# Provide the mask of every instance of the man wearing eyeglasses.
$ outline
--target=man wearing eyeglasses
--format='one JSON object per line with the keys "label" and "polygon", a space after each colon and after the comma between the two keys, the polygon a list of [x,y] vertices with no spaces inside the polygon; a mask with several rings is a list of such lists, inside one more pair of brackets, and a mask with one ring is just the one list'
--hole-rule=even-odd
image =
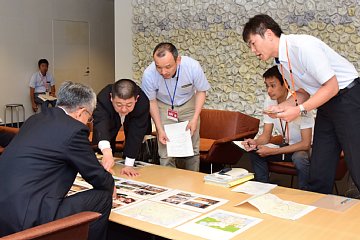
{"label": "man wearing eyeglasses", "polygon": [[[111,175],[99,164],[88,139],[89,129],[86,125],[91,118],[91,114],[96,106],[96,95],[91,88],[77,83],[65,82],[59,88],[57,106],[32,116],[26,120],[19,132],[10,143],[0,157],[0,207],[0,237],[81,212],[86,211],[93,211],[101,213],[101,217],[89,226],[89,239],[99,240],[106,239],[107,224],[112,205],[112,195],[114,188],[114,181]],[[77,172],[94,188],[70,196],[66,196],[74,182]]]}
{"label": "man wearing eyeglasses", "polygon": [[114,164],[113,151],[115,148],[116,137],[121,127],[124,126],[125,140],[125,145],[123,153],[125,160],[125,166],[120,173],[129,176],[137,176],[138,172],[133,167],[135,160],[139,153],[145,135],[151,133],[151,128],[149,110],[150,107],[148,98],[136,83],[129,79],[121,79],[114,83],[107,86],[101,90],[97,97],[98,102],[94,114],[94,136],[93,143],[97,144],[103,155],[102,164],[106,170],[110,171]]}
{"label": "man wearing eyeglasses", "polygon": [[288,122],[292,121],[300,115],[306,115],[307,112],[317,108],[317,114],[315,124],[313,145],[310,166],[310,175],[309,190],[324,193],[332,193],[333,186],[337,164],[339,160],[341,150],[343,150],[349,170],[356,186],[360,189],[360,150],[358,143],[360,136],[360,82],[359,75],[353,64],[337,53],[321,40],[312,36],[296,34],[285,35],[278,24],[268,15],[261,14],[253,17],[245,24],[243,32],[243,40],[248,44],[252,51],[259,59],[266,61],[273,57],[281,73],[288,81],[292,89],[307,92],[312,96],[302,104],[289,106],[276,106],[271,109],[279,113],[275,116]]}
{"label": "man wearing eyeglasses", "polygon": [[[188,170],[199,171],[199,166],[200,162],[199,155],[199,147],[200,139],[199,134],[200,114],[206,98],[206,91],[210,89],[210,85],[198,61],[186,56],[179,56],[176,47],[171,43],[160,43],[155,48],[153,52],[153,57],[154,61],[148,66],[144,72],[142,80],[142,88],[150,100],[150,110],[151,116],[156,126],[158,138],[158,150],[160,158],[160,164],[166,166],[183,168]],[[167,153],[166,144],[169,140],[164,130],[164,124],[168,124],[189,121],[186,130],[190,130],[194,152],[194,156],[179,158],[168,157]]]}

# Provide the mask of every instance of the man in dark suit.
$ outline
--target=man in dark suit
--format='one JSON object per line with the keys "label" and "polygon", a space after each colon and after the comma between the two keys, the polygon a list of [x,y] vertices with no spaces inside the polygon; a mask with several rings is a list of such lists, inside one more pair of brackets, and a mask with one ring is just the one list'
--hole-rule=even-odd
{"label": "man in dark suit", "polygon": [[[6,235],[83,211],[94,211],[103,214],[100,218],[90,225],[89,239],[105,239],[107,222],[111,210],[114,181],[111,175],[98,162],[88,139],[89,130],[86,123],[92,119],[92,113],[96,105],[96,95],[92,89],[81,84],[65,82],[61,87],[58,93],[57,107],[51,108],[47,111],[31,116],[23,125],[18,134],[7,147],[0,159],[0,237]],[[72,185],[77,173],[81,174],[84,179],[93,186],[93,189],[65,197]]]}
{"label": "man in dark suit", "polygon": [[115,146],[116,137],[122,125],[124,126],[125,140],[125,145],[123,153],[123,157],[125,157],[125,167],[121,169],[121,173],[130,176],[137,176],[138,172],[133,169],[135,159],[139,153],[145,134],[150,133],[151,131],[150,117],[149,112],[150,107],[148,98],[140,88],[134,81],[127,79],[122,79],[105,87],[97,96],[97,106],[94,112],[94,136],[93,143],[97,144],[103,155],[102,164],[107,171],[114,165],[114,162],[112,150]]}

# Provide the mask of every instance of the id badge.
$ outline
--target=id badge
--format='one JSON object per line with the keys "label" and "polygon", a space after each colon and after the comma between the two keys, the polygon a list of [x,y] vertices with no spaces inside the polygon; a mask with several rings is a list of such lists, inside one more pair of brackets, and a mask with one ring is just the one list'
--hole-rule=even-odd
{"label": "id badge", "polygon": [[178,112],[176,110],[168,109],[167,112],[167,119],[174,120],[172,121],[178,122]]}

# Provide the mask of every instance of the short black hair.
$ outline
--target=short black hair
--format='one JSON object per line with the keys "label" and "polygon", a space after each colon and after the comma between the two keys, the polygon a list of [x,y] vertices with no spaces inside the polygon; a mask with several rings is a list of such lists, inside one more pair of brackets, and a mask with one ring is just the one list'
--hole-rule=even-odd
{"label": "short black hair", "polygon": [[282,76],[280,72],[279,71],[278,67],[276,65],[272,67],[265,71],[263,75],[263,78],[266,79],[273,77],[277,78],[280,81],[281,85],[284,85],[284,81]]}
{"label": "short black hair", "polygon": [[248,42],[250,35],[252,35],[257,34],[264,38],[264,35],[267,29],[269,29],[278,37],[280,37],[283,32],[279,25],[275,22],[275,20],[268,15],[264,14],[259,14],[249,19],[249,21],[245,24],[242,35],[245,42]]}
{"label": "short black hair", "polygon": [[153,56],[161,57],[165,56],[166,52],[170,52],[173,56],[175,60],[177,59],[178,55],[178,51],[174,44],[167,42],[161,42],[163,43],[159,43],[155,48],[153,52]]}
{"label": "short black hair", "polygon": [[41,64],[47,64],[45,65],[49,66],[49,63],[47,59],[40,59],[38,62],[38,68],[39,66],[39,69]]}
{"label": "short black hair", "polygon": [[121,99],[128,99],[132,97],[136,97],[135,98],[139,95],[139,89],[135,82],[133,80],[129,79],[121,79],[117,81],[112,85],[112,96],[115,97],[115,96]]}

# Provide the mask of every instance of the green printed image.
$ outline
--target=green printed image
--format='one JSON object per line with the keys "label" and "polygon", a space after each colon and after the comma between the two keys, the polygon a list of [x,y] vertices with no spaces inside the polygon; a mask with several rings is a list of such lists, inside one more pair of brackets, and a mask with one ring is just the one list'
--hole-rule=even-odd
{"label": "green printed image", "polygon": [[205,218],[200,220],[196,222],[198,224],[209,227],[217,229],[224,231],[233,233],[240,229],[238,226],[238,224],[231,223],[227,224],[214,218],[208,217]]}

